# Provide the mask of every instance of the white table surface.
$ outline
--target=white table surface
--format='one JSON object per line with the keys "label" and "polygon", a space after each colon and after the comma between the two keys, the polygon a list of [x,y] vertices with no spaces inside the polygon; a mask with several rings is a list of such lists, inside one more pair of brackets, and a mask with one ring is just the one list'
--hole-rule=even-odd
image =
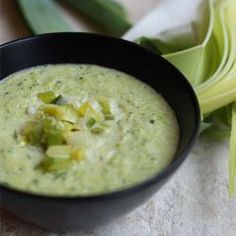
{"label": "white table surface", "polygon": [[[109,225],[90,232],[79,232],[75,234],[68,234],[66,235],[97,236],[188,236],[232,236],[236,235],[236,198],[229,199],[227,190],[228,176],[228,141],[212,141],[202,136],[198,141],[188,158],[167,184],[147,202],[125,217],[122,218]],[[3,43],[30,34],[20,16],[13,0],[0,0],[0,42]],[[23,222],[1,208],[0,221],[0,235],[7,236],[30,236],[57,235]],[[119,0],[127,6],[132,20],[137,21],[154,6],[158,3],[158,0],[147,0],[143,1],[131,0]],[[90,30],[85,22],[77,24],[72,21],[77,30]]]}

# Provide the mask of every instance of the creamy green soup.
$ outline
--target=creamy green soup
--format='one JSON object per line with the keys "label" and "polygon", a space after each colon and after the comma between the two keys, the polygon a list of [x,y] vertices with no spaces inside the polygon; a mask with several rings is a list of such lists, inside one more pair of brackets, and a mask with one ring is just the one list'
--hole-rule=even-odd
{"label": "creamy green soup", "polygon": [[179,129],[175,115],[163,97],[150,87],[131,76],[122,72],[98,66],[81,64],[77,65],[70,64],[56,65],[39,66],[18,72],[9,76],[0,83],[0,182],[11,187],[31,192],[49,195],[91,195],[118,190],[141,182],[157,173],[168,165],[172,160],[177,148],[179,135]]}

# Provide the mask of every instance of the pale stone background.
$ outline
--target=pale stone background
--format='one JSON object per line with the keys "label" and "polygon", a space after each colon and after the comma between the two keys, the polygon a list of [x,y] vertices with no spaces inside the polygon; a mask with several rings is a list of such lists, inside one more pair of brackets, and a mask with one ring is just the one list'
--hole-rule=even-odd
{"label": "pale stone background", "polygon": [[[236,198],[229,199],[227,190],[228,172],[228,144],[227,140],[219,142],[202,137],[198,141],[189,157],[178,171],[166,185],[145,204],[126,216],[109,225],[90,232],[80,232],[72,235],[91,236],[196,236],[232,236],[236,235]],[[21,17],[13,0],[0,0],[0,42],[2,43],[30,34]],[[56,236],[57,234],[44,231],[44,230],[28,224],[15,217],[1,209],[0,220],[0,235],[5,236],[48,236]],[[147,0],[143,1],[131,0],[119,0],[127,6],[131,18],[134,22],[139,19],[158,3],[158,0]],[[81,20],[79,24],[74,22],[72,18],[68,18],[77,30],[93,31],[94,29]],[[66,11],[67,15],[74,15],[70,12]]]}

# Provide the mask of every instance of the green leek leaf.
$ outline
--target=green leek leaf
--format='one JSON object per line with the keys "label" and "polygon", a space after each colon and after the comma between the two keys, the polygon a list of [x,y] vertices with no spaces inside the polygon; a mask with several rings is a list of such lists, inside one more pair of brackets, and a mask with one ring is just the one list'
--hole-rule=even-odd
{"label": "green leek leaf", "polygon": [[222,58],[221,62],[219,66],[213,75],[209,78],[196,89],[203,113],[208,113],[213,111],[223,106],[236,101],[236,43],[236,32],[234,24],[236,17],[235,19],[236,4],[231,1],[225,1],[223,5],[216,5],[216,12],[218,12],[218,15],[221,16],[224,33],[223,37],[218,36],[220,35],[214,34],[218,42],[218,48],[223,48],[221,49],[223,52],[221,58]]}
{"label": "green leek leaf", "polygon": [[206,34],[205,38],[201,44],[191,48],[177,52],[163,55],[163,57],[176,66],[188,79],[193,85],[197,85],[203,81],[210,73],[213,69],[214,65],[218,64],[213,60],[218,58],[218,56],[214,57],[209,60],[209,52],[215,51],[216,45],[215,39],[212,35],[214,25],[215,13],[214,15],[213,2],[211,1],[204,1],[207,5],[209,17],[207,18],[207,22],[200,22],[204,25],[208,24],[208,30]]}
{"label": "green leek leaf", "polygon": [[77,10],[95,24],[99,26],[107,32],[115,36],[120,36],[123,34],[131,27],[131,23],[128,21],[126,13],[124,8],[118,3],[114,0],[61,0],[66,4],[67,4]]}
{"label": "green leek leaf", "polygon": [[70,31],[72,30],[71,26],[67,23],[65,17],[61,13],[59,8],[55,2],[54,0],[18,0],[18,3],[21,10],[25,19],[29,25],[33,33],[37,34],[53,32],[61,32]]}

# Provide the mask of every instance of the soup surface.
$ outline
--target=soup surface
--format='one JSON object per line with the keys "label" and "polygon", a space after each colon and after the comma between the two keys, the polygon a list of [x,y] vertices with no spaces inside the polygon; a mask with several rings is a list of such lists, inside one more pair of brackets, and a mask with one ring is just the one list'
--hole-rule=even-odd
{"label": "soup surface", "polygon": [[175,115],[165,100],[149,86],[129,75],[115,70],[93,65],[77,64],[66,64],[62,65],[49,65],[35,67],[15,73],[9,76],[0,83],[0,181],[3,185],[7,185],[21,190],[48,195],[91,195],[118,190],[141,182],[157,173],[168,165],[172,160],[178,145],[179,129]]}

